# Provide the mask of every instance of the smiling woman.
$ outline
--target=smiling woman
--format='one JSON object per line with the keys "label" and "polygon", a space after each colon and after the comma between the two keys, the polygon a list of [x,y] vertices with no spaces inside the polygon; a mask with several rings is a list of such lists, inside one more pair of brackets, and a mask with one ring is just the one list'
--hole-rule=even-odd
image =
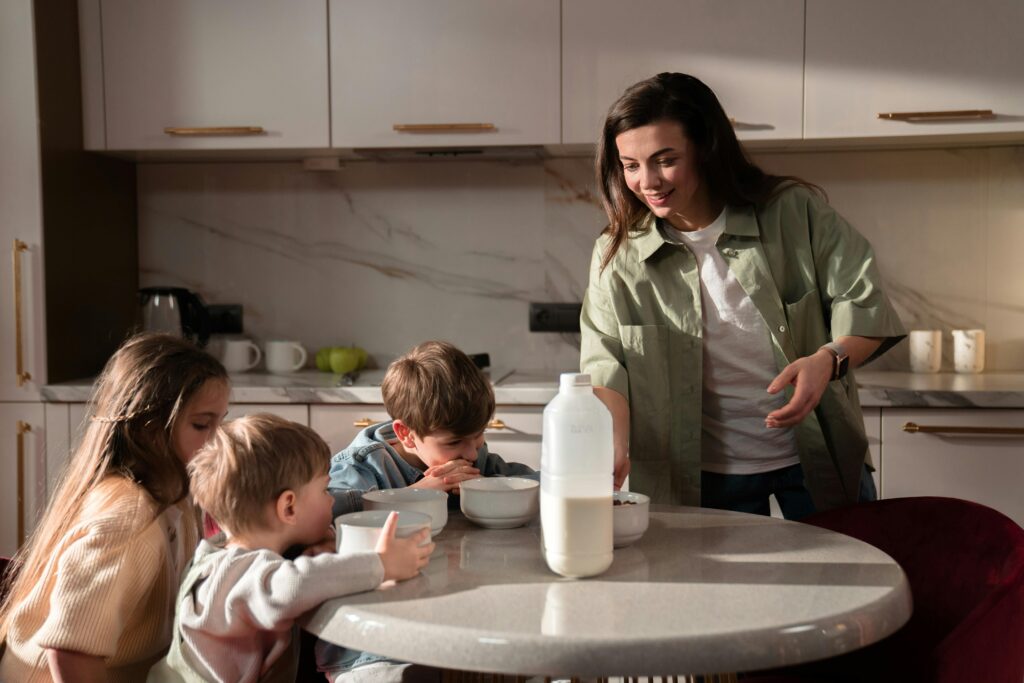
{"label": "smiling woman", "polygon": [[697,505],[768,514],[771,494],[789,519],[874,496],[855,382],[848,370],[882,353],[902,337],[903,328],[883,292],[870,245],[826,203],[819,188],[801,179],[767,174],[747,158],[717,97],[703,82],[686,74],[664,73],[631,86],[608,111],[596,160],[598,181],[609,224],[595,245],[581,320],[581,371],[591,374],[596,392],[612,412],[615,422],[615,484],[631,473],[631,488],[649,494],[654,502]]}

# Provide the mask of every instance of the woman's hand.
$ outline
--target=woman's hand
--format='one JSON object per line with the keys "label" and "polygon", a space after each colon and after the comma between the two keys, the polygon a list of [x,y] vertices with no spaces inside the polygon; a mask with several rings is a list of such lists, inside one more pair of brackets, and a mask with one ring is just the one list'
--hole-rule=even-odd
{"label": "woman's hand", "polygon": [[828,350],[819,350],[814,354],[800,358],[786,366],[779,375],[772,380],[767,389],[768,393],[775,394],[782,390],[787,384],[792,384],[795,388],[792,398],[782,407],[768,414],[764,424],[769,428],[783,428],[797,425],[817,406],[832,376],[834,359],[833,355]]}
{"label": "woman's hand", "polygon": [[54,683],[104,683],[108,680],[105,662],[103,657],[93,656],[73,651],[49,648],[45,650],[50,673]]}
{"label": "woman's hand", "polygon": [[385,522],[375,549],[379,555],[384,569],[384,580],[404,580],[416,576],[422,567],[426,566],[435,547],[434,543],[430,541],[430,529],[422,529],[412,536],[398,539],[395,535],[399,512],[392,511]]}
{"label": "woman's hand", "polygon": [[441,465],[433,466],[424,471],[424,478],[409,487],[414,488],[423,488],[440,490],[452,493],[457,495],[462,481],[481,477],[480,470],[472,463],[463,459],[455,459]]}

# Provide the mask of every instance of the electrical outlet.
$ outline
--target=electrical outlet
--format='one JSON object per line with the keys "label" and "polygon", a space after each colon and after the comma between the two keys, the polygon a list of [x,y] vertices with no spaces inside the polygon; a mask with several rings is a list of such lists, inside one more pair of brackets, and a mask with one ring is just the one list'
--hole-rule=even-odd
{"label": "electrical outlet", "polygon": [[238,304],[210,304],[205,307],[209,317],[211,334],[239,334],[243,332],[243,306]]}
{"label": "electrical outlet", "polygon": [[534,332],[580,332],[580,326],[579,322],[582,304],[578,303],[530,303],[529,310],[529,331]]}

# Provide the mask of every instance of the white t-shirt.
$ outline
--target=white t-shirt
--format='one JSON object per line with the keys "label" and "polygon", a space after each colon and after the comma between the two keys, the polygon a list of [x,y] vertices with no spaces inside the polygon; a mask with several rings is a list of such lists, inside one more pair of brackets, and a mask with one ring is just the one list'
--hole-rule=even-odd
{"label": "white t-shirt", "polygon": [[776,470],[799,462],[795,432],[791,429],[767,429],[764,423],[766,415],[786,403],[785,393],[767,394],[767,386],[777,374],[768,328],[758,310],[729,267],[716,245],[726,226],[726,213],[724,209],[714,222],[699,231],[680,231],[660,221],[665,238],[688,247],[696,258],[701,285],[703,336],[702,437],[702,470],[725,474],[752,474]]}

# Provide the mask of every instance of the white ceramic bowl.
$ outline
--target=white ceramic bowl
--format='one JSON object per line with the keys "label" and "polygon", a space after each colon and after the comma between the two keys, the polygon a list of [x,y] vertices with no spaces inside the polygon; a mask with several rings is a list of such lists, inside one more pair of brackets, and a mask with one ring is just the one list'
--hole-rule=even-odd
{"label": "white ceramic bowl", "polygon": [[[387,510],[375,510],[344,514],[335,518],[339,554],[374,550],[384,524],[391,512]],[[399,512],[396,530],[396,537],[407,537],[422,529],[430,527],[431,518],[425,514],[407,511]]]}
{"label": "white ceramic bowl", "polygon": [[[613,545],[617,548],[627,546],[640,539],[648,528],[649,522],[650,498],[643,494],[625,491],[614,491],[613,495]],[[614,505],[614,501],[618,501],[622,504]]]}
{"label": "white ceramic bowl", "polygon": [[416,512],[425,514],[432,518],[431,529],[432,535],[436,535],[443,529],[447,522],[448,516],[447,504],[448,494],[442,491],[410,488],[396,488],[394,489],[381,489],[364,493],[362,497],[364,510],[394,510]]}
{"label": "white ceramic bowl", "polygon": [[461,482],[460,504],[463,514],[474,523],[487,528],[512,528],[528,524],[539,512],[539,482],[519,477],[490,477],[473,479]]}

